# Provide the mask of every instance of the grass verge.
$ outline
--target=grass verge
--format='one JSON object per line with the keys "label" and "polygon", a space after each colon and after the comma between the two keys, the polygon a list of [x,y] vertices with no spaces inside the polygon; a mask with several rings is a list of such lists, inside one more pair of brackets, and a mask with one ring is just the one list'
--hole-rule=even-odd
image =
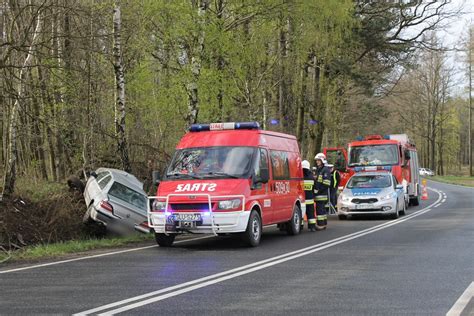
{"label": "grass verge", "polygon": [[70,254],[74,254],[97,249],[113,248],[131,244],[153,240],[153,234],[138,234],[133,236],[112,238],[79,240],[74,240],[56,243],[41,245],[30,246],[14,251],[0,253],[0,263],[24,261],[31,261],[48,258],[48,259],[60,257]]}
{"label": "grass verge", "polygon": [[474,177],[464,176],[433,176],[426,179],[452,184],[474,187]]}

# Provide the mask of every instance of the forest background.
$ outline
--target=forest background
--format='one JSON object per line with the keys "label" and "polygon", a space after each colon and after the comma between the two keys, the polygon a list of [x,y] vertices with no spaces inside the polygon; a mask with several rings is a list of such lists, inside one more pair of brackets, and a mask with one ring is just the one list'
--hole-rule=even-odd
{"label": "forest background", "polygon": [[453,6],[451,1],[256,0],[0,0],[0,176],[0,190],[6,198],[25,187],[50,188],[45,184],[64,183],[67,177],[102,166],[115,167],[130,171],[149,184],[152,170],[164,170],[177,142],[193,122],[258,121],[263,128],[297,135],[304,158],[311,158],[325,146],[343,146],[358,135],[407,133],[417,146],[422,166],[430,168],[440,175],[462,173],[469,169],[469,92],[474,38],[466,28],[457,45],[462,61],[461,74],[449,60],[447,47],[437,33],[463,14],[463,6]]}

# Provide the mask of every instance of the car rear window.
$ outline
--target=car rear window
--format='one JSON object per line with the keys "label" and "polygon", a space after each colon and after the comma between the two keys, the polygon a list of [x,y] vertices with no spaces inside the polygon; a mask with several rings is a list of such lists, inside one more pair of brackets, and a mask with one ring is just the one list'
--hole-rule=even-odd
{"label": "car rear window", "polygon": [[118,182],[114,182],[109,191],[108,194],[119,199],[135,206],[141,209],[146,209],[146,199],[143,195],[132,189]]}
{"label": "car rear window", "polygon": [[111,179],[111,175],[109,175],[101,179],[98,183],[98,184],[100,188],[100,189],[104,189],[110,181]]}
{"label": "car rear window", "polygon": [[354,188],[383,188],[390,187],[391,185],[391,181],[389,176],[387,175],[356,175],[358,176],[353,176],[350,180],[347,186],[347,187],[351,189]]}
{"label": "car rear window", "polygon": [[109,172],[105,171],[106,172],[99,172],[97,175],[96,180],[99,181],[105,177],[105,176],[109,175]]}

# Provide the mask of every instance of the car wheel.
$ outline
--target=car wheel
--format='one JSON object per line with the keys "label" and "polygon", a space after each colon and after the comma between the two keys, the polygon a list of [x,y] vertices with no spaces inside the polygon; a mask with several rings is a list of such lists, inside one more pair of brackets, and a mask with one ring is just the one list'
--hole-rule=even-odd
{"label": "car wheel", "polygon": [[91,217],[90,212],[91,214],[91,207],[94,207],[91,205],[87,210],[84,215],[82,220],[83,224],[90,224],[94,222],[94,221]]}
{"label": "car wheel", "polygon": [[345,215],[339,214],[338,216],[339,220],[347,220],[347,215]]}
{"label": "car wheel", "polygon": [[167,235],[163,233],[156,233],[155,231],[155,239],[157,243],[160,247],[170,247],[173,243],[175,239],[176,235],[177,234],[171,234]]}
{"label": "car wheel", "polygon": [[242,233],[242,239],[248,246],[255,247],[259,245],[261,239],[262,229],[261,219],[260,216],[256,210],[252,210],[250,214],[248,224],[245,232]]}
{"label": "car wheel", "polygon": [[406,214],[406,210],[407,204],[404,198],[403,204],[403,208],[400,212],[400,215],[404,215]]}
{"label": "car wheel", "polygon": [[396,207],[396,210],[394,214],[390,215],[390,218],[393,219],[398,219],[399,217],[398,204]]}
{"label": "car wheel", "polygon": [[287,224],[287,233],[290,235],[297,235],[300,233],[301,229],[301,211],[300,209],[296,204],[293,209],[293,213],[292,217],[288,223]]}

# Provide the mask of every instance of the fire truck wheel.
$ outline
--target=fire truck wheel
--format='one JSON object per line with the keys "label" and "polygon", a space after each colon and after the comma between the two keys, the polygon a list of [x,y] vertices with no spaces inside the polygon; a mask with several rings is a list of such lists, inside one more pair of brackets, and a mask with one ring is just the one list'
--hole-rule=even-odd
{"label": "fire truck wheel", "polygon": [[242,239],[247,246],[255,247],[259,245],[261,237],[262,231],[262,225],[260,216],[256,210],[252,210],[250,214],[248,223],[246,231],[242,233]]}
{"label": "fire truck wheel", "polygon": [[418,206],[420,203],[420,197],[418,196],[414,198],[411,198],[410,200],[410,204],[414,206]]}
{"label": "fire truck wheel", "polygon": [[287,233],[290,235],[297,235],[300,233],[301,229],[301,212],[300,208],[296,205],[295,205],[293,210],[293,214],[291,219],[290,220],[287,224]]}
{"label": "fire truck wheel", "polygon": [[175,234],[171,234],[167,235],[163,233],[156,233],[155,231],[155,237],[157,244],[161,247],[170,247],[173,243],[175,239],[176,235]]}

